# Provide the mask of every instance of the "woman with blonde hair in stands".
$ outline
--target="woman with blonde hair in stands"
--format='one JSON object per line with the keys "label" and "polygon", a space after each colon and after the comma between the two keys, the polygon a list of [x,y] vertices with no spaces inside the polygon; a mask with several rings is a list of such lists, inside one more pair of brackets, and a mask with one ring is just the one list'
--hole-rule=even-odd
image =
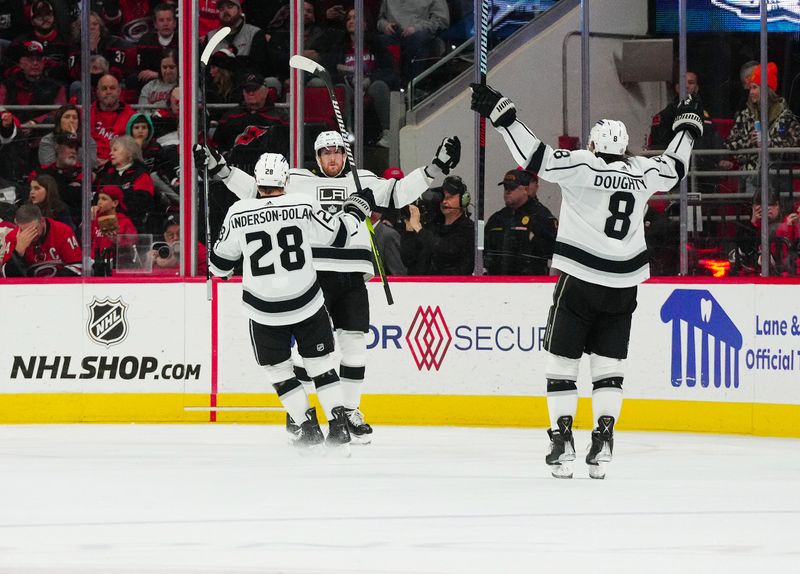
{"label": "woman with blonde hair in stands", "polygon": [[24,203],[32,204],[38,206],[43,216],[59,221],[66,224],[75,232],[75,227],[68,208],[61,198],[56,180],[51,175],[43,174],[36,174],[31,177],[30,182],[30,188],[28,200]]}

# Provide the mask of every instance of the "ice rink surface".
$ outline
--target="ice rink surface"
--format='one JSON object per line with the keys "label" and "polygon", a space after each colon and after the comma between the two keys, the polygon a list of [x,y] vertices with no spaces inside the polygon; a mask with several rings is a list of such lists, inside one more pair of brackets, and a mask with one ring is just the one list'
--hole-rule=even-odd
{"label": "ice rink surface", "polygon": [[[303,458],[286,445],[283,429],[275,425],[62,425],[0,426],[0,572],[19,574],[272,573],[338,574],[583,572],[587,573],[800,572],[800,440],[732,436],[618,432],[615,458],[604,481],[590,480],[582,461],[573,480],[553,480],[543,462],[547,438],[542,429],[378,427],[373,445],[353,448],[352,458]],[[589,439],[587,432],[576,432],[576,450],[582,455]]]}

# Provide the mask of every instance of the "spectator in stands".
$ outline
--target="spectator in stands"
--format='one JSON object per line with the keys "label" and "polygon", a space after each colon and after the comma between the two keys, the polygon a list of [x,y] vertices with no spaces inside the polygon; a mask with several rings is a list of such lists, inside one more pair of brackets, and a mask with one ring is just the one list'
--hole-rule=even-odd
{"label": "spectator in stands", "polygon": [[[762,211],[761,200],[761,193],[756,193],[753,198],[751,216],[748,223],[739,226],[736,238],[737,247],[731,255],[732,265],[732,274],[743,275],[756,275],[760,273]],[[774,270],[774,257],[776,250],[774,241],[779,227],[783,219],[778,195],[772,191],[769,191],[767,212],[768,220],[768,235],[770,242],[771,258],[770,262],[771,274]]]}
{"label": "spectator in stands", "polygon": [[[738,150],[759,147],[761,134],[767,133],[769,148],[800,146],[800,122],[787,106],[784,98],[777,95],[778,71],[776,64],[770,62],[767,67],[768,126],[760,117],[761,81],[761,66],[756,67],[750,80],[749,97],[745,108],[738,112],[726,143],[729,149]],[[758,169],[759,156],[755,153],[738,155],[737,157],[741,169],[748,170]],[[774,160],[777,154],[771,154],[769,159]],[[756,130],[756,122],[760,123],[760,129]]]}
{"label": "spectator in stands", "polygon": [[776,230],[776,237],[782,238],[785,242],[788,248],[785,252],[785,262],[784,267],[789,275],[800,275],[800,257],[797,256],[800,251],[800,201],[796,200],[790,212]]}
{"label": "spectator in stands", "polygon": [[[64,134],[71,134],[75,135],[80,148],[81,120],[80,113],[78,107],[72,104],[66,104],[56,111],[53,121],[55,125],[53,131],[45,135],[40,141],[38,151],[38,159],[40,166],[47,166],[53,164],[56,160],[56,141],[59,135]],[[89,148],[85,157],[91,159],[93,166],[96,161],[97,155],[97,146],[94,140],[90,138]]]}
{"label": "spectator in stands", "polygon": [[469,217],[467,209],[471,201],[465,185],[460,177],[451,175],[445,178],[440,190],[433,190],[434,194],[441,198],[439,205],[441,216],[434,222],[423,225],[419,208],[413,204],[409,206],[408,219],[404,222],[407,233],[403,236],[401,250],[410,275],[472,275],[474,268],[474,223]]}
{"label": "spectator in stands", "polygon": [[759,66],[759,62],[751,60],[744,63],[740,68],[739,75],[741,84],[743,89],[745,93],[745,98],[749,93],[749,89],[751,81],[752,76],[755,68]]}
{"label": "spectator in stands", "polygon": [[108,74],[99,79],[97,89],[97,100],[91,107],[91,118],[92,136],[97,144],[97,160],[99,166],[103,166],[108,162],[110,155],[110,143],[113,138],[124,135],[127,124],[134,112],[130,106],[120,100],[120,88],[118,80],[114,75]]}
{"label": "spectator in stands", "polygon": [[[0,83],[0,105],[61,105],[66,103],[66,92],[64,86],[60,83],[43,75],[44,69],[43,53],[44,49],[41,43],[34,41],[26,41],[13,44],[10,48],[11,52],[18,58],[20,72]],[[34,119],[40,120],[46,114],[39,110],[21,110],[15,115],[24,123],[29,120]]]}
{"label": "spectator in stands", "polygon": [[11,43],[19,35],[28,33],[31,29],[30,21],[26,16],[26,8],[25,3],[21,0],[4,0],[0,2],[0,52],[4,51]]}
{"label": "spectator in stands", "polygon": [[83,176],[79,153],[80,143],[78,135],[70,132],[63,132],[56,136],[56,160],[52,163],[40,166],[40,169],[36,170],[35,175],[48,175],[56,181],[60,195],[67,205],[69,209],[72,221],[78,223],[82,222],[82,186]]}
{"label": "spectator in stands", "polygon": [[[105,75],[110,73],[110,66],[105,57],[99,54],[90,55],[90,78],[91,94],[90,103],[96,102],[96,92],[99,79]],[[72,82],[69,87],[69,102],[78,104],[82,103],[81,91],[82,87],[82,82],[78,80]]]}
{"label": "spectator in stands", "polygon": [[176,50],[169,48],[162,53],[160,64],[160,69],[158,77],[148,82],[141,90],[138,102],[139,106],[147,106],[164,108],[168,107],[170,94],[173,88],[178,85],[178,56]]}
{"label": "spectator in stands", "polygon": [[[98,188],[96,205],[92,206],[91,211],[92,218],[91,223],[92,251],[95,259],[105,259],[102,255],[105,249],[111,249],[112,259],[118,245],[130,245],[134,242],[132,236],[138,233],[132,222],[124,213],[118,212],[118,209],[124,212],[125,208],[122,189],[118,186],[106,185]],[[120,235],[125,238],[120,242]]]}
{"label": "spectator in stands", "polygon": [[143,160],[152,178],[155,190],[155,195],[157,203],[166,209],[172,205],[177,205],[179,201],[178,195],[180,182],[179,173],[179,161],[178,154],[169,149],[165,150],[154,138],[154,129],[152,121],[148,115],[139,113],[134,115],[129,122],[126,131],[139,145],[142,152]]}
{"label": "spectator in stands", "polygon": [[267,127],[284,123],[280,118],[275,115],[273,104],[268,99],[269,90],[265,82],[264,77],[258,74],[249,74],[245,79],[242,86],[243,92],[243,102],[223,116],[213,135],[213,141],[220,150],[228,151],[233,146],[237,136],[242,133],[250,126]]}
{"label": "spectator in stands", "polygon": [[[659,150],[665,150],[673,136],[672,125],[675,118],[677,106],[679,102],[679,84],[676,79],[671,83],[676,97],[671,103],[652,118],[650,134],[650,149]],[[694,149],[723,149],[724,143],[711,124],[711,116],[704,108],[704,132],[695,144]],[[694,160],[696,169],[703,169],[708,170],[721,169],[726,170],[733,169],[734,165],[732,161],[716,156],[696,156]],[[701,92],[697,74],[692,71],[686,71],[686,95],[697,95]],[[717,179],[705,179],[699,183],[704,188],[715,187]]]}
{"label": "spectator in stands", "polygon": [[[229,26],[232,30],[224,40],[219,44],[219,48],[233,48],[242,70],[246,70],[269,76],[274,76],[272,66],[269,57],[266,38],[264,32],[257,27],[246,23],[242,10],[241,0],[217,0],[217,7],[219,19],[219,27]],[[209,31],[208,35],[212,36],[217,30],[216,29]],[[276,78],[277,90],[280,90],[280,83]]]}
{"label": "spectator in stands", "polygon": [[144,34],[139,41],[137,47],[137,63],[138,71],[137,78],[139,86],[143,86],[148,82],[157,78],[161,72],[161,59],[165,49],[173,49],[177,53],[178,46],[177,21],[175,5],[160,2],[153,10],[153,22],[155,30]]}
{"label": "spectator in stands", "polygon": [[198,0],[197,4],[197,8],[199,15],[199,33],[201,39],[207,39],[207,36],[210,31],[217,29],[219,22],[219,16],[216,0]]}
{"label": "spectator in stands", "polygon": [[[380,126],[380,135],[376,145],[389,148],[390,144],[389,124],[390,112],[390,93],[392,89],[400,89],[400,77],[395,73],[393,59],[374,35],[367,32],[364,39],[363,70],[365,90],[375,110]],[[354,77],[355,71],[355,9],[347,12],[346,24],[347,36],[344,42],[337,45],[330,55],[331,63],[321,62],[328,68],[336,71],[338,83],[343,83],[345,87],[347,116],[352,118]]]}
{"label": "spectator in stands", "polygon": [[[381,208],[380,211],[373,211],[372,218],[374,226],[374,244],[381,256],[383,263],[383,269],[386,275],[407,275],[408,273],[405,263],[403,262],[401,248],[402,236],[398,228],[403,224],[398,221],[399,211],[395,208]],[[398,167],[391,167],[384,170],[383,178],[398,180],[404,178],[404,173]],[[375,275],[378,275],[377,263],[373,260],[375,267]]]}
{"label": "spectator in stands", "polygon": [[486,224],[484,231],[484,265],[489,275],[549,275],[548,261],[552,258],[557,230],[557,221],[553,214],[537,199],[538,179],[536,174],[527,171],[514,169],[507,172],[499,185],[503,186],[505,207],[491,215]]}
{"label": "spectator in stands", "polygon": [[25,203],[38,206],[43,216],[59,221],[67,225],[74,231],[75,226],[69,210],[67,206],[61,198],[56,180],[51,176],[47,174],[37,174],[31,177],[28,200]]}
{"label": "spectator in stands", "polygon": [[31,5],[31,19],[32,31],[21,35],[17,38],[16,42],[33,41],[39,42],[43,47],[44,75],[64,83],[68,81],[67,57],[69,53],[69,40],[61,35],[55,26],[55,13],[51,0],[35,0]]}
{"label": "spectator in stands", "polygon": [[0,145],[8,143],[14,140],[19,131],[19,120],[10,111],[0,111]]}
{"label": "spectator in stands", "polygon": [[131,136],[121,135],[112,140],[110,146],[110,163],[97,176],[97,190],[104,185],[116,185],[122,189],[126,215],[128,215],[137,229],[146,233],[158,228],[158,213],[156,209],[154,184],[141,155],[141,150],[138,144]]}
{"label": "spectator in stands", "polygon": [[6,247],[2,262],[2,273],[3,277],[48,276],[73,276],[81,274],[82,262],[82,253],[76,236],[68,225],[44,216],[35,204],[21,205],[15,216],[16,228],[5,236]]}
{"label": "spectator in stands", "polygon": [[[111,34],[97,13],[91,12],[89,16],[89,33],[90,55],[102,55],[110,65],[109,73],[121,81],[131,75],[135,74],[136,60],[136,48],[119,37]],[[71,77],[73,81],[79,82],[81,78],[81,58],[80,41],[74,43],[68,62]],[[75,37],[80,39],[80,33]]]}
{"label": "spectator in stands", "polygon": [[383,0],[379,12],[377,27],[381,34],[380,38],[385,47],[400,45],[403,81],[404,85],[427,67],[426,59],[436,55],[438,40],[437,34],[447,29],[449,25],[449,10],[446,0]]}
{"label": "spectator in stands", "polygon": [[179,141],[178,128],[178,121],[180,110],[180,90],[179,86],[174,86],[170,93],[168,108],[159,108],[151,116],[155,130],[155,137],[159,144],[165,147],[172,145],[178,145]]}
{"label": "spectator in stands", "polygon": [[[242,91],[239,78],[237,59],[231,50],[226,48],[215,52],[209,60],[208,74],[209,80],[206,85],[206,102],[210,104],[236,104],[242,101]],[[224,114],[218,110],[209,110],[210,118],[217,119]]]}
{"label": "spectator in stands", "polygon": [[[152,260],[152,266],[153,274],[160,275],[176,275],[180,273],[180,269],[181,245],[180,241],[181,229],[179,219],[174,216],[169,216],[166,220],[164,225],[163,232],[164,241],[168,248],[167,253],[161,254],[156,250],[152,250],[148,253],[148,257]],[[206,247],[198,241],[197,246],[197,274],[202,276],[207,274],[207,252]],[[165,258],[161,255],[167,255]]]}
{"label": "spectator in stands", "polygon": [[150,0],[103,0],[99,2],[92,2],[92,6],[97,6],[99,15],[103,23],[111,32],[130,44],[134,44],[139,41],[144,34],[151,30]]}

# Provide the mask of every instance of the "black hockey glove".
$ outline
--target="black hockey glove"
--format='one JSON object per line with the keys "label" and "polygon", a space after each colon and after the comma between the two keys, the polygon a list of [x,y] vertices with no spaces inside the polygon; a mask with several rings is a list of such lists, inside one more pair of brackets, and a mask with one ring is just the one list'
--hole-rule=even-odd
{"label": "black hockey glove", "polygon": [[448,175],[451,169],[455,168],[460,161],[461,147],[459,137],[455,136],[446,138],[441,142],[431,163],[435,165],[441,170],[444,175]]}
{"label": "black hockey glove", "polygon": [[212,178],[219,179],[225,179],[229,176],[231,172],[224,157],[214,149],[200,144],[194,144],[193,151],[196,166],[199,171],[204,165],[208,168],[208,173]]}
{"label": "black hockey glove", "polygon": [[365,188],[360,191],[352,194],[343,202],[342,207],[343,211],[353,215],[360,221],[364,221],[369,217],[376,206],[375,200],[373,192],[370,188]]}
{"label": "black hockey glove", "polygon": [[489,118],[493,126],[498,127],[508,127],[516,120],[516,108],[512,101],[490,87],[479,83],[472,83],[471,86],[472,91],[471,108],[482,116]]}
{"label": "black hockey glove", "polygon": [[672,126],[674,132],[685,130],[692,134],[696,141],[703,133],[703,111],[701,102],[699,96],[695,96],[689,95],[677,105],[676,116]]}

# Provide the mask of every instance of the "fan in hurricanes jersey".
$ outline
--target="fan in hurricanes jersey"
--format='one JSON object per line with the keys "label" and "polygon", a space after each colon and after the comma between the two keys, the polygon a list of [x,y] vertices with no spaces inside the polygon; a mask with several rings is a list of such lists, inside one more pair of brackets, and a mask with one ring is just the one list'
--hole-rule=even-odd
{"label": "fan in hurricanes jersey", "polygon": [[[372,276],[373,269],[368,231],[363,225],[347,249],[337,250],[317,243],[312,246],[313,258],[328,309],[336,332],[341,358],[339,373],[343,384],[345,404],[351,431],[355,443],[366,444],[371,441],[372,430],[359,409],[365,374],[366,350],[366,335],[369,325],[369,304],[365,280]],[[320,210],[329,214],[337,213],[345,201],[356,189],[351,171],[346,169],[346,158],[344,142],[339,132],[327,131],[320,133],[315,142],[317,161],[323,176],[318,176],[309,170],[291,169],[287,186],[289,195],[300,193],[317,203]],[[458,164],[460,157],[460,141],[456,136],[443,139],[430,164],[412,171],[401,180],[380,178],[368,170],[358,170],[361,186],[372,188],[378,207],[402,207],[415,200],[430,187],[434,180],[448,174]],[[253,178],[237,168],[230,168],[216,151],[196,145],[195,152],[197,165],[207,164],[210,175],[223,181],[231,191],[240,197],[252,197],[254,188]],[[287,419],[287,429],[292,432],[297,428]]]}
{"label": "fan in hurricanes jersey", "polygon": [[312,260],[311,244],[327,245],[334,249],[347,246],[371,212],[375,202],[370,189],[352,195],[342,203],[342,212],[333,217],[321,218],[310,200],[298,194],[286,195],[284,189],[290,168],[282,154],[266,153],[261,156],[255,166],[256,196],[238,200],[229,208],[211,257],[211,270],[216,276],[229,277],[239,260],[243,260],[243,309],[248,318],[252,345],[258,365],[263,366],[285,409],[299,425],[297,447],[315,447],[324,441],[314,409],[309,407],[308,397],[294,373],[291,357],[291,341],[293,336],[308,372],[314,382],[319,400],[330,423],[327,444],[349,449],[350,435],[338,376],[330,354],[334,349],[333,335],[323,296]]}
{"label": "fan in hurricanes jersey", "polygon": [[622,121],[600,120],[591,130],[588,150],[554,149],[540,141],[526,125],[516,119],[516,108],[510,100],[488,86],[473,84],[472,109],[489,118],[504,139],[518,165],[539,175],[540,179],[560,184],[562,203],[552,267],[561,270],[547,324],[544,346],[549,353],[546,366],[548,407],[550,418],[550,450],[545,459],[555,478],[571,478],[575,452],[571,426],[577,410],[578,396],[576,383],[581,356],[585,352],[591,355],[593,421],[597,423],[586,460],[591,478],[605,478],[605,464],[612,459],[614,425],[619,416],[622,402],[623,361],[627,356],[632,314],[636,306],[637,285],[650,277],[643,221],[649,197],[656,192],[670,189],[685,176],[694,142],[703,133],[702,108],[698,99],[690,97],[679,104],[672,128],[675,133],[663,155],[650,158],[627,155],[628,134]]}

